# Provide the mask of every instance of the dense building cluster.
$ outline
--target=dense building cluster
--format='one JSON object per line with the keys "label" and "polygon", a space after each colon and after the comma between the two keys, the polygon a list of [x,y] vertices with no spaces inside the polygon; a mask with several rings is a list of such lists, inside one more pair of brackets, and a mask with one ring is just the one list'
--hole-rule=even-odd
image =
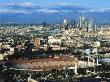
{"label": "dense building cluster", "polygon": [[[64,70],[64,68],[70,69],[74,70],[75,74],[74,75],[78,76],[82,75],[76,71],[80,69],[78,68],[88,68],[92,67],[94,70],[95,68],[94,67],[99,66],[103,64],[105,64],[109,65],[110,63],[110,39],[109,34],[110,36],[110,30],[109,26],[105,26],[95,25],[93,22],[93,20],[89,20],[83,16],[82,16],[77,21],[69,22],[65,18],[63,23],[61,24],[46,24],[36,25],[32,25],[6,24],[1,24],[0,27],[0,55],[1,65],[6,66],[6,68],[16,70],[31,70],[39,72],[40,71],[49,71],[54,69],[59,70]],[[95,72],[91,70],[91,73],[95,74]],[[87,69],[85,73],[88,73]]]}

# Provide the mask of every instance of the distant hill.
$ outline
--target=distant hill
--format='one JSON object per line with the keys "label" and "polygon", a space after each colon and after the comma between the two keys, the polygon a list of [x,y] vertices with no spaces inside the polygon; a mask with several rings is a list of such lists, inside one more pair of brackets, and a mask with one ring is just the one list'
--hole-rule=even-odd
{"label": "distant hill", "polygon": [[8,14],[0,14],[0,23],[6,23],[10,22],[22,24],[24,23],[27,24],[38,24],[44,22],[44,21],[48,23],[55,23],[53,24],[58,23],[62,23],[65,18],[68,20],[77,20],[79,16],[84,15],[89,19],[92,19],[93,17],[94,22],[100,24],[110,24],[110,12],[88,12],[84,13],[76,12],[70,12],[66,13],[40,13],[26,14],[19,13],[17,14],[10,14],[12,13]]}

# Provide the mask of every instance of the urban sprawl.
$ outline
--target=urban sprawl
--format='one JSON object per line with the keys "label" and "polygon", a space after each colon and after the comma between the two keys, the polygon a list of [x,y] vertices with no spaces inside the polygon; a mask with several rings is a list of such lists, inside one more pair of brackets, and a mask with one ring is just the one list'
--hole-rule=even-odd
{"label": "urban sprawl", "polygon": [[80,16],[77,21],[71,21],[71,22],[66,19],[64,19],[61,24],[46,24],[45,22],[42,24],[35,25],[31,24],[1,24],[0,27],[0,82],[80,82],[80,80],[85,79],[85,80],[92,79],[97,79],[101,81],[108,82],[110,81],[110,26],[108,25],[97,25],[92,21],[94,20],[89,20],[85,17],[84,16]]}

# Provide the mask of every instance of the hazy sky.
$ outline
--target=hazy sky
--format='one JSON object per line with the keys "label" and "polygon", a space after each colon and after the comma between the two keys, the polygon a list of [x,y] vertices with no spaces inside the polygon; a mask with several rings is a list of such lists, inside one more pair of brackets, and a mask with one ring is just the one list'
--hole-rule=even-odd
{"label": "hazy sky", "polygon": [[[86,15],[95,16],[93,17],[100,21],[103,20],[99,18],[107,17],[104,19],[109,19],[110,21],[109,17],[110,18],[109,14],[110,12],[110,0],[0,0],[0,21],[3,22],[8,22],[6,21],[11,22],[9,21],[14,22],[12,21],[16,22],[19,18],[19,21],[29,21],[27,22],[32,21],[45,21],[49,20],[49,22],[54,21],[59,21],[62,17],[62,19],[66,17],[66,18],[70,19],[69,18],[73,17],[73,14],[75,18],[76,17],[79,15]],[[99,14],[96,14],[97,13]],[[38,19],[35,19],[36,18]],[[55,20],[52,20],[53,19]],[[107,21],[108,23],[108,20]]]}
{"label": "hazy sky", "polygon": [[16,3],[20,4],[25,2],[26,3],[30,3],[34,5],[43,5],[41,6],[47,5],[51,5],[61,3],[66,3],[70,4],[68,3],[73,4],[78,4],[82,6],[87,7],[94,9],[98,9],[109,8],[110,6],[110,0],[0,0],[0,3],[4,4],[7,3]]}
{"label": "hazy sky", "polygon": [[77,10],[79,12],[101,12],[110,11],[110,0],[0,0],[0,13],[22,13],[26,14],[35,13],[41,12],[46,13],[51,13],[66,12],[75,11]]}

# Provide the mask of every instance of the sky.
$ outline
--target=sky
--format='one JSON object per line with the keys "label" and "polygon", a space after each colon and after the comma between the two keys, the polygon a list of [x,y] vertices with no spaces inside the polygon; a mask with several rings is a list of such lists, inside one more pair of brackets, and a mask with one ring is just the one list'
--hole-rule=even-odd
{"label": "sky", "polygon": [[10,7],[6,5],[11,5],[9,6],[13,5],[12,6],[15,4],[20,5],[21,3],[23,7],[23,5],[26,6],[41,6],[45,8],[45,7],[49,6],[53,6],[59,4],[64,4],[62,5],[66,4],[70,5],[68,4],[73,5],[78,5],[82,7],[89,8],[92,10],[99,10],[104,9],[102,10],[107,9],[109,9],[110,7],[109,3],[110,5],[110,0],[0,0],[0,6],[1,4],[0,9],[4,10],[2,9],[9,9],[6,7]]}
{"label": "sky", "polygon": [[110,4],[110,0],[0,0],[0,3],[4,4],[7,3],[13,3],[11,2],[20,4],[25,2],[30,3],[37,5],[42,5],[42,6],[46,5],[50,5],[60,3],[66,3],[79,4],[79,5],[89,7],[95,9],[108,8],[110,7],[109,2]]}
{"label": "sky", "polygon": [[[41,16],[44,18],[39,18],[39,20],[46,18],[42,16],[46,15],[45,16],[48,14],[50,15],[50,13],[52,17],[50,17],[51,20],[54,15],[51,14],[55,14],[56,17],[59,18],[58,16],[62,17],[60,16],[62,13],[62,16],[67,16],[71,13],[75,13],[74,12],[77,14],[78,13],[84,13],[82,14],[90,12],[94,13],[93,12],[97,13],[95,12],[101,13],[105,12],[106,13],[110,12],[110,0],[0,0],[0,16],[2,16],[4,13],[4,17],[0,17],[3,19],[0,19],[0,21],[6,21],[11,18],[13,17],[15,18],[12,20],[18,19],[23,20],[21,16],[17,15],[17,17],[13,16],[11,17],[11,15],[6,18],[5,18],[6,16],[5,15],[14,14],[26,14],[27,17],[24,18],[34,18],[33,15],[33,14],[38,16],[37,17]],[[60,15],[58,14],[60,13]],[[68,15],[67,14],[68,12]],[[63,15],[64,14],[66,15]],[[28,15],[30,16],[27,16]]]}

